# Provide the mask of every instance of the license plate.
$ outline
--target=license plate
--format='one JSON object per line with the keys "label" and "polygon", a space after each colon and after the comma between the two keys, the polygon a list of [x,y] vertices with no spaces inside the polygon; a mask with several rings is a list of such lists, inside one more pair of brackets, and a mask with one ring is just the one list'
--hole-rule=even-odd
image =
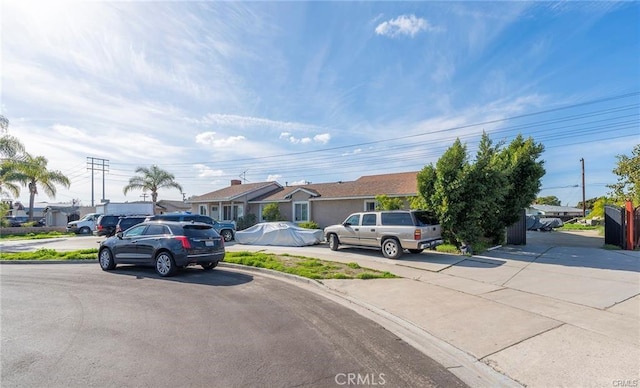
{"label": "license plate", "polygon": [[214,242],[212,241],[205,241],[205,245],[208,246],[214,246]]}

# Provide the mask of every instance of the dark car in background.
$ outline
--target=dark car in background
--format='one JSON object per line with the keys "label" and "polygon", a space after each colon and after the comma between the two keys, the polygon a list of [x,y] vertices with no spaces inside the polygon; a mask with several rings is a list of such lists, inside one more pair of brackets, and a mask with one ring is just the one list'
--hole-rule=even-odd
{"label": "dark car in background", "polygon": [[179,221],[188,221],[208,223],[214,227],[215,229],[227,242],[233,240],[235,236],[235,224],[230,222],[220,222],[208,216],[188,213],[166,213],[157,215],[149,216],[146,220],[156,220]]}
{"label": "dark car in background", "polygon": [[114,235],[115,233],[116,226],[121,215],[100,215],[96,222],[96,229],[93,233],[98,236],[106,236],[108,237]]}
{"label": "dark car in background", "polygon": [[217,266],[219,262],[224,260],[225,253],[224,240],[210,224],[194,222],[146,221],[102,241],[99,248],[98,259],[101,268],[106,271],[113,270],[119,264],[133,264],[149,266],[153,266],[158,274],[163,277],[174,275],[178,269],[193,265],[200,265],[205,270],[210,270]]}
{"label": "dark car in background", "polygon": [[123,216],[119,218],[119,219],[117,224],[115,228],[115,233],[122,232],[126,231],[129,228],[145,221],[148,216]]}

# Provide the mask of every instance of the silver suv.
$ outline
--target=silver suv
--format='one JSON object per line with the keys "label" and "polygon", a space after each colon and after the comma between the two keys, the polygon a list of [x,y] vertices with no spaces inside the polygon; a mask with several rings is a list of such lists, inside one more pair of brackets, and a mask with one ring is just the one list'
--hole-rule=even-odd
{"label": "silver suv", "polygon": [[437,220],[428,211],[408,210],[399,210],[395,211],[385,211],[363,212],[351,214],[342,224],[330,226],[324,229],[324,234],[331,250],[338,250],[340,244],[347,245],[381,248],[384,256],[391,259],[398,259],[406,248],[411,253],[420,253],[427,248],[433,248],[442,243],[441,228]]}

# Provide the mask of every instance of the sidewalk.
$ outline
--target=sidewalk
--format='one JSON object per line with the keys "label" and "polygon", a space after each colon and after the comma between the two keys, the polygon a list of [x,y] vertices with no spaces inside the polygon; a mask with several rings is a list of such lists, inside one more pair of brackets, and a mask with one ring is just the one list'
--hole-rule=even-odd
{"label": "sidewalk", "polygon": [[612,251],[587,247],[557,247],[536,243],[521,247],[503,247],[484,254],[471,257],[426,252],[419,255],[404,254],[400,260],[386,260],[379,251],[344,247],[335,253],[325,245],[301,248],[228,244],[227,251],[245,250],[295,254],[342,262],[357,262],[360,266],[391,272],[402,277],[398,279],[352,280],[322,280],[323,284],[331,290],[364,305],[370,305],[419,328],[435,339],[443,341],[477,361],[486,364],[512,380],[529,387],[632,387],[640,385],[640,252]]}

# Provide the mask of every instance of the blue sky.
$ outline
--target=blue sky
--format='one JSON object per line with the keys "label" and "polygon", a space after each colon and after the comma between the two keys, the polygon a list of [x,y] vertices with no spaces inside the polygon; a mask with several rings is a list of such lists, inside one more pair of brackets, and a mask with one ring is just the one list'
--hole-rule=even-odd
{"label": "blue sky", "polygon": [[[86,158],[108,159],[108,172],[105,176],[105,197],[113,201],[141,201],[142,192],[121,193],[136,167],[155,164],[174,174],[188,198],[228,186],[231,178],[254,182],[276,180],[284,185],[352,180],[364,175],[418,170],[436,161],[457,136],[467,144],[472,159],[483,129],[496,141],[509,141],[520,132],[544,144],[545,175],[540,196],[557,195],[564,205],[576,205],[582,198],[580,158],[585,158],[586,198],[604,195],[616,178],[612,171],[618,154],[630,155],[634,145],[640,143],[640,2],[248,2],[87,2],[2,0],[2,58],[1,111],[10,120],[9,133],[21,139],[30,153],[47,157],[50,168],[62,171],[73,181],[70,190],[60,187],[54,200],[41,193],[37,201],[91,203],[91,177]],[[102,173],[94,173],[94,202],[102,199]],[[182,199],[177,189],[160,192],[160,199]],[[29,202],[26,188],[19,199]]]}

